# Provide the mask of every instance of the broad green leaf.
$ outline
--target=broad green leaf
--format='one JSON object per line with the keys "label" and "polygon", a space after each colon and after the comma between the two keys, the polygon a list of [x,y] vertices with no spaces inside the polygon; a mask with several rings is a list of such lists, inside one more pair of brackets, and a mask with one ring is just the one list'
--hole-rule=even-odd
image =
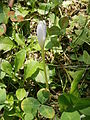
{"label": "broad green leaf", "polygon": [[24,17],[29,13],[29,10],[27,10],[23,7],[19,6],[19,8],[17,12],[16,11],[16,15],[20,15]]}
{"label": "broad green leaf", "polygon": [[38,67],[39,69],[39,62],[32,60],[31,60],[25,65],[24,72],[24,79],[26,79],[30,77],[34,74],[37,69]]}
{"label": "broad green leaf", "polygon": [[4,88],[0,88],[0,104],[3,104],[5,102],[6,98],[6,90]]}
{"label": "broad green leaf", "polygon": [[[37,81],[35,82],[46,83],[45,80],[44,70],[43,72],[41,69],[35,79]],[[48,75],[48,79],[49,81],[49,77]]]}
{"label": "broad green leaf", "polygon": [[43,15],[47,14],[52,6],[50,3],[39,3],[39,7],[38,10],[39,14]]}
{"label": "broad green leaf", "polygon": [[71,85],[70,93],[72,94],[76,93],[74,92],[78,90],[78,85],[82,77],[85,70],[78,70],[80,71],[77,71],[74,73],[74,77],[72,82]]}
{"label": "broad green leaf", "polygon": [[9,38],[10,37],[0,37],[0,50],[7,50],[7,51],[11,50],[14,44],[13,43]]}
{"label": "broad green leaf", "polygon": [[59,27],[55,26],[52,26],[52,27],[48,29],[49,35],[60,35],[60,31]]}
{"label": "broad green leaf", "polygon": [[[45,78],[45,76],[44,71],[40,70],[39,71],[39,72],[35,79],[36,81],[42,83],[46,83]],[[46,70],[47,68],[47,75],[48,83],[50,84],[52,81],[52,79],[50,79],[49,74],[50,72],[47,66]]]}
{"label": "broad green leaf", "polygon": [[61,116],[61,120],[80,120],[80,114],[76,111],[74,112],[63,112]]}
{"label": "broad green leaf", "polygon": [[85,115],[90,116],[90,107],[86,107],[88,108],[85,108],[79,111],[81,112],[81,113]]}
{"label": "broad green leaf", "polygon": [[[79,110],[89,107],[90,107],[90,98],[77,98],[76,102],[75,100],[74,103],[74,109]],[[72,100],[72,102],[73,102],[73,101]]]}
{"label": "broad green leaf", "polygon": [[90,64],[90,56],[87,51],[84,50],[83,53],[83,60],[86,64]]}
{"label": "broad green leaf", "polygon": [[45,46],[45,48],[50,49],[52,49],[54,47],[59,47],[59,44],[58,37],[56,36],[52,37],[51,38],[47,43]]}
{"label": "broad green leaf", "polygon": [[[46,70],[48,82],[50,84],[52,82],[52,78],[55,74],[55,69],[51,69],[51,70],[47,67],[49,66],[46,66]],[[46,83],[45,80],[45,75],[43,70],[39,70],[39,72],[37,76],[35,78],[36,81],[42,83]],[[42,66],[42,68],[43,68],[43,67]]]}
{"label": "broad green leaf", "polygon": [[15,33],[15,40],[18,44],[19,45],[23,47],[25,46],[24,40],[23,36],[17,33]]}
{"label": "broad green leaf", "polygon": [[25,60],[26,55],[26,51],[23,49],[21,50],[16,54],[15,61],[14,60],[15,64],[15,72],[17,72],[22,66]]}
{"label": "broad green leaf", "polygon": [[7,24],[9,16],[8,15],[9,10],[10,11],[9,7],[6,6],[2,4],[0,4],[0,23],[4,23]]}
{"label": "broad green leaf", "polygon": [[4,60],[2,63],[1,68],[3,71],[11,76],[12,76],[12,67],[10,63],[8,61]]}
{"label": "broad green leaf", "polygon": [[21,104],[21,107],[23,111],[27,114],[28,113],[33,114],[31,115],[35,117],[38,109],[40,105],[40,104],[37,99],[36,99],[32,97],[27,97],[29,98],[24,99]]}
{"label": "broad green leaf", "polygon": [[50,93],[47,89],[43,88],[39,90],[37,94],[37,97],[38,99],[42,104],[47,102],[48,99],[49,101],[50,97]]}
{"label": "broad green leaf", "polygon": [[61,112],[66,111],[70,111],[81,110],[85,108],[90,107],[90,98],[80,98],[75,96],[71,94],[68,94],[64,93],[58,97],[58,101],[60,109]]}
{"label": "broad green leaf", "polygon": [[49,118],[50,119],[54,117],[55,113],[54,109],[51,107],[45,105],[41,105],[39,109],[40,114],[44,117],[47,118]]}
{"label": "broad green leaf", "polygon": [[26,98],[26,92],[24,88],[21,88],[16,91],[16,96],[18,100],[22,100],[25,96]]}
{"label": "broad green leaf", "polygon": [[5,76],[5,72],[1,71],[0,72],[0,79],[2,80]]}
{"label": "broad green leaf", "polygon": [[25,116],[25,120],[33,120],[34,118],[34,117],[31,113],[27,113]]}
{"label": "broad green leaf", "polygon": [[62,29],[66,28],[69,24],[69,19],[66,15],[65,17],[60,18],[59,23],[59,25],[61,28]]}
{"label": "broad green leaf", "polygon": [[63,94],[58,97],[58,101],[60,110],[62,112],[68,109],[68,108],[72,109],[73,107],[72,100],[71,102],[70,94],[63,93]]}

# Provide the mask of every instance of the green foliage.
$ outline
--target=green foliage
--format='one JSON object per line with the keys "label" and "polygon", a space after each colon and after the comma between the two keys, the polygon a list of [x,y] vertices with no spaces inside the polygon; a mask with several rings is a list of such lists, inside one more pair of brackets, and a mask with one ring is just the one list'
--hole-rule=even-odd
{"label": "green foliage", "polygon": [[5,102],[6,98],[6,92],[5,88],[0,88],[0,105],[1,105]]}
{"label": "green foliage", "polygon": [[25,113],[27,116],[27,113],[30,114],[32,118],[36,116],[37,111],[40,105],[40,103],[34,98],[33,97],[29,97],[29,98],[24,99],[21,104],[21,107],[22,109]]}
{"label": "green foliage", "polygon": [[76,111],[83,110],[85,108],[89,107],[90,105],[90,101],[89,103],[90,99],[90,98],[80,98],[75,96],[71,94],[69,94],[63,93],[63,94],[59,96],[58,101],[60,109],[62,112],[65,111],[73,111],[78,110]]}
{"label": "green foliage", "polygon": [[[45,119],[45,120],[49,119],[58,120],[90,120],[90,90],[89,86],[90,80],[90,19],[90,0],[81,0],[77,1],[73,0],[27,0],[14,0],[10,0],[13,6],[10,6],[7,0],[1,0],[0,3],[0,120],[40,120]],[[47,34],[45,44],[45,56],[46,70],[47,78],[49,86],[49,90],[45,88],[45,76],[43,67],[41,54],[42,52],[37,39],[36,33],[36,29],[37,25],[40,20],[45,20],[47,27]]]}
{"label": "green foliage", "polygon": [[26,54],[26,53],[25,49],[20,50],[17,54],[16,52],[15,60],[14,63],[15,61],[15,73],[21,68],[25,60]]}
{"label": "green foliage", "polygon": [[72,119],[76,120],[74,119],[79,120],[80,120],[80,114],[76,111],[74,112],[63,112],[62,117],[61,115],[61,120],[74,120]]}
{"label": "green foliage", "polygon": [[37,61],[31,60],[27,62],[24,69],[24,79],[26,79],[32,76],[35,72],[40,66],[40,65]]}
{"label": "green foliage", "polygon": [[3,50],[8,51],[12,49],[14,44],[13,43],[8,37],[0,37],[0,50]]}
{"label": "green foliage", "polygon": [[22,89],[18,89],[16,92],[16,96],[18,100],[22,100],[25,96],[26,98],[26,92],[24,88],[20,88]]}
{"label": "green foliage", "polygon": [[73,81],[71,84],[71,86],[70,93],[76,95],[77,97],[76,91],[77,93],[78,88],[78,84],[80,81],[82,77],[85,70],[81,70],[74,72],[73,76],[72,74],[74,80]]}
{"label": "green foliage", "polygon": [[0,23],[4,23],[7,24],[8,22],[8,17],[9,19],[8,15],[9,10],[10,11],[9,7],[7,7],[4,5],[0,3]]}
{"label": "green foliage", "polygon": [[50,118],[50,119],[54,117],[55,113],[54,109],[51,107],[44,105],[42,105],[39,109],[40,114],[46,118]]}
{"label": "green foliage", "polygon": [[37,97],[38,99],[42,104],[48,102],[46,101],[50,99],[50,93],[47,89],[43,88],[44,89],[40,89],[37,94]]}

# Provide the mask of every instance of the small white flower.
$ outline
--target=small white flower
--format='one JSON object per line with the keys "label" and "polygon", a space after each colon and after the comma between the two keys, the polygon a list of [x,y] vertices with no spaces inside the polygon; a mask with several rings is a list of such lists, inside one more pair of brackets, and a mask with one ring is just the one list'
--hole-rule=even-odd
{"label": "small white flower", "polygon": [[37,36],[40,47],[43,48],[45,43],[46,35],[46,25],[45,21],[41,21],[38,23],[37,30]]}

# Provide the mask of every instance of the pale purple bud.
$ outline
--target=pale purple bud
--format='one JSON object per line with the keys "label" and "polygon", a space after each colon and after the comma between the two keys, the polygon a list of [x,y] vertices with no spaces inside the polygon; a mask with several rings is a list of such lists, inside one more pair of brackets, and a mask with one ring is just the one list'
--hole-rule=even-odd
{"label": "pale purple bud", "polygon": [[43,48],[45,43],[46,35],[46,22],[45,21],[41,21],[38,23],[37,30],[37,36],[40,47]]}

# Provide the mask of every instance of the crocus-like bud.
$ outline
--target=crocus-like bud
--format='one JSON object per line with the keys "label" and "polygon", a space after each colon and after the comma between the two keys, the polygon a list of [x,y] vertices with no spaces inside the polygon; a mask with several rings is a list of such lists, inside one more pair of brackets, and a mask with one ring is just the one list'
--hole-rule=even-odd
{"label": "crocus-like bud", "polygon": [[41,21],[38,23],[37,30],[37,36],[40,47],[43,48],[44,46],[45,41],[46,37],[46,25],[45,21]]}

